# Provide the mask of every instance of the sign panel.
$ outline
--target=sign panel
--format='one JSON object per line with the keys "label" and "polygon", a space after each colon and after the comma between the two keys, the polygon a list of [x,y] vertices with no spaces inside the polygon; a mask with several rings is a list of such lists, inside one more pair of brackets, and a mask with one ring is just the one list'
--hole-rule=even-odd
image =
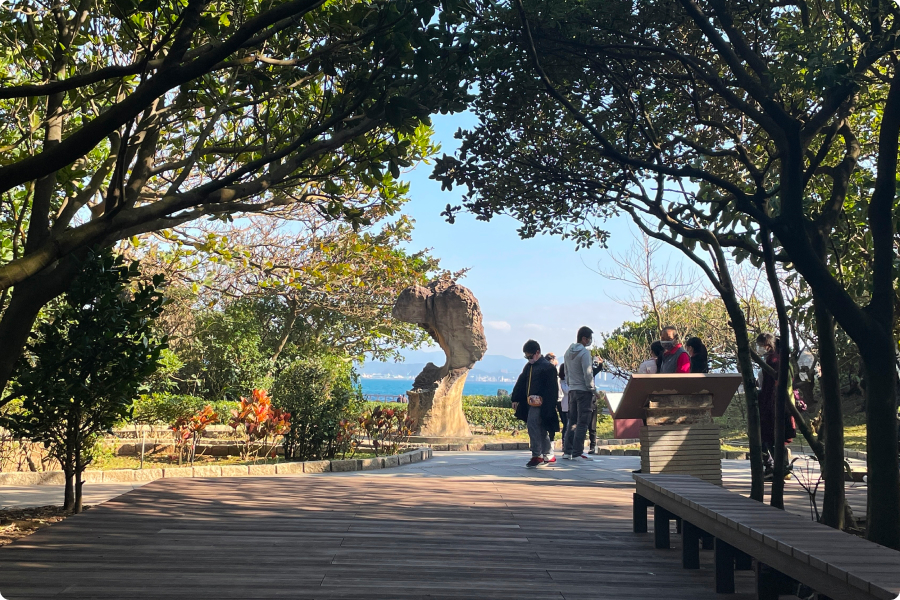
{"label": "sign panel", "polygon": [[635,374],[631,376],[621,397],[614,400],[607,395],[611,413],[615,419],[641,419],[649,394],[712,394],[713,398],[712,416],[721,416],[742,383],[742,375],[734,373],[712,373],[710,374]]}

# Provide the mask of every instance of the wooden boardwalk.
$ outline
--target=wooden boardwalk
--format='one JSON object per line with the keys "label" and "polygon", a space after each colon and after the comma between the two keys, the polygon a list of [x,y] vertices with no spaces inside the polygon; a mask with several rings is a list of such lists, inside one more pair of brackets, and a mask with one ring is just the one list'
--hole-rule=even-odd
{"label": "wooden boardwalk", "polygon": [[[426,471],[322,476],[156,481],[0,550],[0,593],[10,600],[25,598],[186,598],[195,599],[258,598],[410,598],[537,599],[656,598],[700,600],[718,598],[713,589],[712,552],[702,552],[700,571],[682,571],[679,550],[654,550],[652,534],[631,534],[631,486],[622,476],[600,481],[575,467],[562,468],[550,476],[517,467],[521,476],[436,476]],[[755,598],[753,574],[738,572],[736,600]]]}

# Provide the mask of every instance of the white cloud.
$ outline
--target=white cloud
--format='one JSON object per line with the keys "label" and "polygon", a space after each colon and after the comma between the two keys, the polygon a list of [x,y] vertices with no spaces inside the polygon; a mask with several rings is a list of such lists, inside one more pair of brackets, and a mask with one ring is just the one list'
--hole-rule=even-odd
{"label": "white cloud", "polygon": [[542,332],[550,331],[552,329],[544,325],[538,324],[530,323],[523,326],[524,329],[528,329],[537,331]]}
{"label": "white cloud", "polygon": [[509,323],[505,321],[486,321],[485,324],[488,328],[503,331],[510,331],[511,327]]}

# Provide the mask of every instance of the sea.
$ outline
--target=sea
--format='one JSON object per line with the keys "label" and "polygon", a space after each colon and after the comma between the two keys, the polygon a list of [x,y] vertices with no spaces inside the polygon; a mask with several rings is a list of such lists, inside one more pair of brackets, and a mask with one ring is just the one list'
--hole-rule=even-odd
{"label": "sea", "polygon": [[[413,380],[399,379],[376,379],[366,378],[361,380],[363,395],[394,395],[398,396],[405,395],[412,386]],[[464,386],[463,395],[497,395],[499,389],[505,389],[509,394],[514,384],[510,382],[491,382],[467,381]]]}
{"label": "sea", "polygon": [[[364,395],[402,396],[412,387],[413,379],[383,379],[361,378],[362,391]],[[499,389],[505,389],[507,393],[511,392],[514,384],[513,382],[496,382],[466,381],[463,391],[463,395],[497,395]],[[609,391],[621,391],[623,386],[621,382],[602,374],[597,377],[596,384],[599,389]]]}

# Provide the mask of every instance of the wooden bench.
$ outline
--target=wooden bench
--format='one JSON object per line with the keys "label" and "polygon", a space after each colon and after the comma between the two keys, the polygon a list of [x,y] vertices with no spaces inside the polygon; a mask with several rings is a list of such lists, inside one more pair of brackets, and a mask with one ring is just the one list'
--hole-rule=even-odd
{"label": "wooden bench", "polygon": [[691,476],[634,474],[636,489],[634,496],[633,528],[636,533],[647,533],[647,508],[653,505],[655,544],[657,548],[669,548],[670,520],[678,519],[682,536],[683,568],[699,568],[699,543],[705,534],[714,537],[716,592],[734,593],[734,568],[750,568],[750,557],[757,559],[757,585],[760,600],[777,600],[780,583],[786,576],[834,599],[866,599],[895,600],[900,597],[900,553],[855,536],[771,507]]}

